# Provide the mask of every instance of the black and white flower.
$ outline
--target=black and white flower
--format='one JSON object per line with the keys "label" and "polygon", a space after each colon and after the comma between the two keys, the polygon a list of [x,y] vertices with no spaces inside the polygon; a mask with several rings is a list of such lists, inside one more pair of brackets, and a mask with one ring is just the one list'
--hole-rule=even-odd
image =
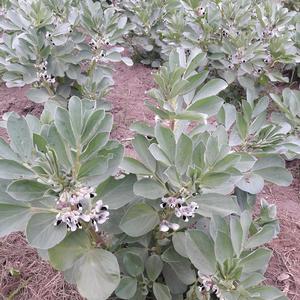
{"label": "black and white flower", "polygon": [[109,213],[107,205],[103,205],[103,201],[101,200],[100,200],[96,202],[96,207],[91,210],[90,217],[95,230],[97,233],[99,230],[99,226],[97,225],[101,225],[105,223],[109,218],[110,213]]}

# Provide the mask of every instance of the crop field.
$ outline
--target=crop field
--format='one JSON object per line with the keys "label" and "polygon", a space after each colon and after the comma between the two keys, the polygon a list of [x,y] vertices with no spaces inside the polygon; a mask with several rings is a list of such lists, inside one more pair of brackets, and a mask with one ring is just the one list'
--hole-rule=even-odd
{"label": "crop field", "polygon": [[300,1],[260,0],[110,0],[2,0],[0,14],[0,300],[118,300],[296,300],[300,299],[300,14]]}

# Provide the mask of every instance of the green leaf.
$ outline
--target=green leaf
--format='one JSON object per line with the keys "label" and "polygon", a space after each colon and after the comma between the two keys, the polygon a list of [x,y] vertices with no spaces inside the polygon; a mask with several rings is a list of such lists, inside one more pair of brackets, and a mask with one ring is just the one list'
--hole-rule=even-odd
{"label": "green leaf", "polygon": [[124,232],[130,236],[134,237],[138,237],[144,235],[154,229],[159,223],[159,217],[156,211],[150,206],[144,203],[139,203],[131,207],[130,207],[121,220],[120,227]]}
{"label": "green leaf", "polygon": [[223,264],[225,260],[233,258],[233,249],[230,237],[226,234],[220,231],[218,231],[216,236],[215,247],[215,253],[217,261],[221,264]]}
{"label": "green leaf", "polygon": [[182,277],[178,276],[177,275],[173,269],[168,264],[164,264],[163,273],[163,275],[164,279],[172,294],[182,294],[186,292],[187,290],[187,286],[180,280],[181,278]]}
{"label": "green leaf", "polygon": [[258,272],[265,273],[266,270],[270,259],[272,255],[272,251],[268,249],[260,248],[258,248],[242,259],[241,260],[239,265],[243,267],[243,272],[248,273],[254,272]]}
{"label": "green leaf", "polygon": [[230,233],[232,245],[235,253],[237,257],[239,257],[241,253],[243,246],[243,230],[238,218],[233,216],[230,219]]}
{"label": "green leaf", "polygon": [[154,295],[157,300],[170,300],[172,299],[170,291],[168,287],[167,286],[160,283],[154,282],[153,287],[153,291]]}
{"label": "green leaf", "polygon": [[167,191],[164,186],[156,181],[157,180],[147,178],[143,178],[135,183],[133,188],[134,192],[137,196],[141,196],[147,199],[157,199],[163,197],[167,192]]}
{"label": "green leaf", "polygon": [[49,190],[49,186],[38,182],[37,181],[29,180],[23,179],[25,180],[18,180],[11,183],[8,187],[7,192],[15,199],[21,201],[32,201],[43,197],[45,193]]}
{"label": "green leaf", "polygon": [[13,160],[1,159],[0,162],[0,178],[5,179],[15,179],[30,178],[34,178],[35,174],[30,170],[25,167],[21,164]]}
{"label": "green leaf", "polygon": [[133,66],[134,63],[133,63],[132,59],[131,59],[128,57],[121,57],[121,60],[128,66]]}
{"label": "green leaf", "polygon": [[251,194],[257,194],[262,191],[262,190],[264,186],[264,180],[260,175],[253,173],[249,173],[251,174],[245,174],[243,178],[241,178],[241,180],[236,183],[236,186],[242,190]]}
{"label": "green leaf", "polygon": [[187,109],[189,111],[195,111],[204,114],[208,115],[209,117],[214,115],[218,113],[218,112],[222,106],[224,101],[223,99],[217,96],[213,96],[206,98],[193,102]]}
{"label": "green leaf", "polygon": [[218,160],[219,152],[219,146],[217,137],[211,136],[208,137],[207,144],[205,154],[205,158],[207,162],[210,166],[213,166],[216,162]]}
{"label": "green leaf", "polygon": [[178,277],[184,284],[189,285],[194,283],[196,279],[195,274],[195,272],[191,265],[190,261],[186,258],[181,256],[175,251],[173,247],[169,247],[162,255],[161,257],[163,261],[169,264],[174,271]]}
{"label": "green leaf", "polygon": [[205,174],[201,179],[201,185],[204,187],[211,188],[213,189],[223,184],[231,178],[230,174],[223,172],[212,172]]}
{"label": "green leaf", "polygon": [[55,128],[54,123],[49,129],[47,136],[47,140],[50,147],[54,149],[60,163],[68,169],[72,168],[71,167],[71,163],[67,153],[65,144],[61,136],[58,132],[56,126]]}
{"label": "green leaf", "polygon": [[149,136],[153,137],[154,135],[154,131],[153,127],[150,126],[143,122],[139,121],[137,121],[130,125],[130,130],[137,132],[137,133],[142,135]]}
{"label": "green leaf", "polygon": [[154,143],[150,145],[149,150],[155,159],[160,162],[166,165],[167,166],[171,166],[171,162],[168,157],[167,154],[156,144]]}
{"label": "green leaf", "polygon": [[203,194],[192,198],[192,201],[194,201],[198,204],[199,208],[197,211],[197,213],[203,216],[207,217],[211,217],[214,215],[218,215],[223,217],[234,213],[235,214],[239,214],[240,212],[239,206],[235,198],[231,196],[221,195],[222,194],[217,194],[211,193],[213,194]]}
{"label": "green leaf", "polygon": [[47,142],[45,138],[38,134],[34,133],[33,136],[33,142],[36,149],[38,149],[38,151],[45,153],[47,152]]}
{"label": "green leaf", "polygon": [[133,158],[129,157],[124,157],[120,167],[126,171],[130,173],[141,175],[151,175],[152,173],[152,171],[139,161]]}
{"label": "green leaf", "polygon": [[293,178],[290,172],[284,168],[280,167],[274,167],[276,166],[262,169],[252,169],[254,170],[252,171],[261,176],[266,180],[277,185],[282,186],[288,186],[292,183],[293,179]]}
{"label": "green leaf", "polygon": [[0,203],[0,237],[2,237],[13,232],[18,231],[22,231],[25,229],[26,225],[32,214],[30,207],[25,204],[20,203],[20,204],[21,205]]}
{"label": "green leaf", "polygon": [[85,163],[81,165],[80,170],[79,168],[78,178],[83,180],[83,178],[93,177],[97,176],[102,175],[107,171],[108,167],[108,161],[110,157],[98,156],[93,159],[89,160]]}
{"label": "green leaf", "polygon": [[56,111],[54,123],[59,133],[72,147],[76,149],[77,145],[76,144],[76,140],[73,132],[69,115],[68,111],[60,107],[58,107]]}
{"label": "green leaf", "polygon": [[123,260],[123,264],[128,274],[133,277],[136,277],[142,273],[143,273],[144,269],[144,264],[142,259],[137,255],[133,253],[129,252],[128,252],[124,255]]}
{"label": "green leaf", "polygon": [[161,273],[163,268],[163,263],[159,255],[154,254],[150,256],[149,256],[147,260],[145,265],[147,274],[149,278],[151,281],[155,281]]}
{"label": "green leaf", "polygon": [[156,168],[156,163],[155,159],[150,152],[148,148],[149,148],[150,145],[148,140],[143,136],[139,135],[137,135],[132,142],[134,148],[139,157],[144,165],[145,165],[147,169],[152,170],[150,171],[155,172]]}
{"label": "green leaf", "polygon": [[178,113],[173,117],[177,120],[182,120],[199,121],[206,121],[207,117],[207,115],[202,113],[190,111],[187,111],[182,113]]}
{"label": "green leaf", "polygon": [[67,227],[63,225],[61,226],[55,226],[56,214],[50,213],[39,213],[33,215],[29,221],[26,228],[26,236],[28,241],[31,246],[41,249],[49,249],[53,247],[62,241],[65,237],[67,233]]}
{"label": "green leaf", "polygon": [[102,126],[102,121],[104,120],[105,116],[105,112],[102,110],[97,110],[93,112],[88,119],[85,127],[84,128],[82,135],[82,143],[84,144],[86,143],[94,136],[100,131],[100,127]]}
{"label": "green leaf", "polygon": [[73,266],[77,259],[79,259],[84,253],[90,249],[91,245],[89,237],[85,231],[81,230],[76,230],[78,231],[68,234],[66,238],[54,247],[48,250],[49,257],[52,265],[54,268],[60,271],[65,271],[69,269]]}
{"label": "green leaf", "polygon": [[133,201],[136,197],[133,192],[133,186],[136,181],[136,176],[132,174],[122,179],[118,180],[114,179],[114,177],[109,178],[97,187],[96,192],[99,198],[101,198],[109,207],[109,209],[118,209]]}
{"label": "green leaf", "polygon": [[241,281],[241,285],[245,288],[250,288],[254,286],[256,286],[263,282],[265,279],[265,278],[262,274],[258,273],[253,273],[249,275],[247,277]]}
{"label": "green leaf", "polygon": [[195,95],[195,99],[199,100],[213,96],[217,95],[218,93],[227,88],[228,84],[224,80],[220,79],[212,79],[201,88],[199,92]]}
{"label": "green leaf", "polygon": [[99,133],[92,138],[88,144],[87,147],[85,147],[83,152],[81,156],[80,155],[80,159],[85,161],[98,154],[99,151],[106,145],[109,140],[109,133],[105,132],[100,132],[102,133]]}
{"label": "green leaf", "polygon": [[121,299],[128,299],[132,298],[135,294],[137,290],[137,280],[138,279],[125,276],[121,279],[120,283],[115,292],[116,296]]}
{"label": "green leaf", "polygon": [[176,144],[174,135],[172,131],[168,128],[164,127],[159,124],[157,124],[155,128],[155,136],[160,147],[168,156],[169,160],[172,162],[174,161],[175,157]]}
{"label": "green leaf", "polygon": [[186,248],[188,256],[193,264],[197,269],[202,271],[200,272],[205,275],[211,275],[215,273],[216,269],[216,259],[214,253],[214,244],[212,240],[206,235],[202,231],[193,230],[186,233]]}
{"label": "green leaf", "polygon": [[266,286],[257,286],[250,289],[250,293],[253,293],[259,295],[260,299],[277,300],[288,300],[288,298],[278,289],[274,287]]}
{"label": "green leaf", "polygon": [[[201,65],[206,58],[206,53],[202,53],[204,52],[197,54],[188,64],[187,68],[185,72],[185,76],[189,76],[193,71]],[[204,78],[202,82],[207,78],[209,72],[207,71],[202,71],[204,72],[200,73]]]}
{"label": "green leaf", "polygon": [[248,134],[248,125],[242,114],[238,112],[236,115],[236,124],[239,135],[242,140],[245,140]]}
{"label": "green leaf", "polygon": [[270,225],[266,225],[261,228],[258,232],[250,237],[249,238],[245,245],[245,248],[248,249],[255,248],[264,244],[272,240],[276,235],[276,226],[275,226],[271,224]]}
{"label": "green leaf", "polygon": [[187,251],[186,248],[186,236],[184,232],[175,232],[172,237],[172,241],[174,248],[178,254],[179,252],[179,254],[184,257],[188,257]]}
{"label": "green leaf", "polygon": [[31,133],[28,125],[26,121],[23,117],[17,116],[15,114],[11,114],[8,119],[7,122],[7,130],[11,143],[12,149],[16,151],[23,160],[24,161],[28,161],[31,159],[33,148],[32,134]]}
{"label": "green leaf", "polygon": [[26,94],[27,97],[32,101],[36,103],[43,103],[48,101],[50,97],[50,96],[48,92],[45,88],[31,88]]}
{"label": "green leaf", "polygon": [[0,139],[0,158],[6,159],[9,160],[18,160],[18,155],[12,151],[12,150],[8,144],[1,138]]}
{"label": "green leaf", "polygon": [[82,104],[81,100],[77,97],[73,96],[69,101],[68,106],[69,111],[70,119],[72,130],[77,141],[80,140],[81,136],[82,127],[83,119],[82,121],[83,115],[82,108]]}
{"label": "green leaf", "polygon": [[81,295],[89,300],[106,300],[113,292],[118,286],[120,281],[120,272],[118,262],[115,256],[111,253],[105,250],[101,249],[95,249],[95,248],[85,252],[83,256],[76,262],[75,267],[74,274],[77,287]]}
{"label": "green leaf", "polygon": [[181,175],[185,174],[190,164],[192,157],[193,148],[192,141],[187,135],[183,134],[180,137],[176,146],[175,161],[175,165],[177,169]]}

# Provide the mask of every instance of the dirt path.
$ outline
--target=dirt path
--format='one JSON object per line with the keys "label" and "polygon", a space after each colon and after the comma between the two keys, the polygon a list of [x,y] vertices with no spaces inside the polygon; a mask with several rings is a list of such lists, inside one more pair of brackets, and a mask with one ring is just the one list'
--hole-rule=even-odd
{"label": "dirt path", "polygon": [[[14,300],[41,300],[68,299],[76,300],[81,298],[75,289],[70,285],[64,282],[61,274],[54,271],[49,265],[38,258],[36,251],[30,248],[21,234],[17,233],[0,240],[0,300],[2,292],[6,294],[10,290],[20,290]],[[271,185],[266,186],[264,191],[257,196],[277,205],[281,226],[281,232],[278,238],[268,246],[274,250],[274,255],[267,273],[268,282],[275,285],[289,293],[289,298],[295,300],[300,299],[300,194],[300,161],[295,161],[288,164],[296,179],[290,187],[284,188]],[[113,112],[115,120],[115,125],[112,136],[122,141],[133,135],[128,128],[133,121],[142,120],[153,123],[153,114],[144,107],[143,103],[146,98],[145,91],[154,86],[151,74],[152,70],[141,65],[136,65],[130,68],[122,64],[117,64],[115,76],[116,85],[108,97],[113,103]],[[0,115],[8,111],[15,111],[21,114],[32,113],[38,116],[42,109],[25,98],[26,88],[7,89],[3,84],[0,88]],[[21,271],[21,276],[14,278],[8,275],[11,267]],[[127,153],[131,152],[131,148],[128,142],[125,142]],[[0,136],[4,136],[4,131],[0,129]],[[282,281],[283,276],[288,279]]]}

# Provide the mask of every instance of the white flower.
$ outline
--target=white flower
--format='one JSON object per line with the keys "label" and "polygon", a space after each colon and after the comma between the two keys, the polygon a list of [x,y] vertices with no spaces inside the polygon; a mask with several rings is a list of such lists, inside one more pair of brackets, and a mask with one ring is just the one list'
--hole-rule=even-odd
{"label": "white flower", "polygon": [[160,224],[160,231],[163,232],[168,232],[170,228],[171,229],[174,231],[177,231],[180,227],[180,225],[175,223],[172,223],[166,220],[162,220],[162,222]]}
{"label": "white flower", "polygon": [[80,212],[76,211],[72,211],[67,209],[64,209],[64,210],[58,213],[56,217],[56,222],[54,225],[56,226],[62,223],[65,223],[67,226],[68,230],[72,231],[72,232],[76,231],[77,228],[82,228],[80,222],[79,223],[80,216]]}
{"label": "white flower", "polygon": [[108,206],[103,204],[102,200],[98,200],[100,201],[97,201],[95,208],[91,210],[90,216],[91,220],[96,232],[100,231],[99,230],[98,224],[101,225],[105,223],[109,218],[110,213],[108,211]]}

